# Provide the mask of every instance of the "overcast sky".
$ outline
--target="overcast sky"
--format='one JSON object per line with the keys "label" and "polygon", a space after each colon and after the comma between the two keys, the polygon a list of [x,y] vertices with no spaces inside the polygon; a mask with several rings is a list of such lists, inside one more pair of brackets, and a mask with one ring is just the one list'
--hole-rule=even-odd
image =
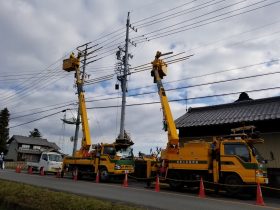
{"label": "overcast sky", "polygon": [[[92,41],[91,46],[98,44],[95,48],[104,47],[94,54],[99,60],[90,64],[85,68],[90,80],[115,73],[114,67],[117,61],[115,54],[117,47],[124,42],[127,13],[130,12],[131,25],[138,29],[136,33],[130,29],[130,38],[137,43],[136,47],[129,45],[129,51],[134,57],[129,60],[130,68],[152,62],[157,50],[162,52],[185,53],[169,59],[174,59],[188,55],[195,54],[190,59],[172,64],[168,66],[168,75],[164,79],[166,89],[181,87],[262,74],[268,75],[226,82],[167,91],[168,99],[181,99],[270,88],[279,86],[279,75],[280,21],[279,14],[280,4],[275,0],[211,0],[175,0],[147,0],[143,1],[131,0],[48,0],[42,1],[28,0],[0,0],[0,42],[1,46],[0,65],[0,108],[8,108],[11,114],[10,127],[10,136],[17,134],[27,136],[32,129],[38,128],[44,137],[58,144],[66,154],[72,152],[72,143],[69,139],[74,135],[75,126],[63,124],[61,120],[64,116],[62,110],[68,108],[75,109],[77,98],[73,74],[62,71],[62,61],[79,45]],[[103,142],[113,142],[119,133],[120,117],[120,108],[95,108],[121,105],[121,99],[99,100],[121,96],[120,90],[115,90],[116,75],[110,81],[85,86],[85,94],[87,101],[88,113],[92,143]],[[126,110],[125,130],[129,132],[134,143],[134,151],[149,152],[150,148],[163,147],[167,144],[167,135],[162,129],[162,115],[160,103],[150,105],[128,106]],[[175,120],[186,112],[186,107],[194,107],[230,103],[237,99],[239,93],[225,96],[176,102],[169,103]],[[150,92],[156,89],[149,70],[131,74],[128,78],[128,95]],[[127,97],[127,104],[154,102],[159,101],[159,96],[155,93],[138,96]],[[279,88],[274,90],[250,92],[249,96],[254,99],[276,96],[280,93]],[[76,110],[66,112],[66,118],[76,117]],[[45,116],[49,117],[27,124],[23,124]],[[220,72],[216,74],[209,73]]]}

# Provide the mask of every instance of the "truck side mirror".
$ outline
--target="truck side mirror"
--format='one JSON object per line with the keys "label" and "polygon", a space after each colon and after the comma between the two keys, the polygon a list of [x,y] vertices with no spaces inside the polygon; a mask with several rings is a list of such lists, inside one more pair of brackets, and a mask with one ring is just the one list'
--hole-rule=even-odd
{"label": "truck side mirror", "polygon": [[272,151],[270,151],[270,156],[271,160],[275,160],[274,155]]}
{"label": "truck side mirror", "polygon": [[253,146],[252,150],[252,154],[255,158],[256,154],[256,150]]}

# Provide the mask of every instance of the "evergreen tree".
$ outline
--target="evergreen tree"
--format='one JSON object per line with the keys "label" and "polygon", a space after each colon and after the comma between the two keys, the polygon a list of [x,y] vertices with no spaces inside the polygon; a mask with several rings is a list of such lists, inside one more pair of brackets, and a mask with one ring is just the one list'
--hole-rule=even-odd
{"label": "evergreen tree", "polygon": [[6,152],[6,144],[9,139],[9,116],[10,116],[9,112],[7,108],[4,108],[0,113],[0,152]]}
{"label": "evergreen tree", "polygon": [[42,136],[40,132],[37,128],[33,128],[35,129],[32,131],[30,131],[30,133],[29,137],[40,137],[41,139]]}

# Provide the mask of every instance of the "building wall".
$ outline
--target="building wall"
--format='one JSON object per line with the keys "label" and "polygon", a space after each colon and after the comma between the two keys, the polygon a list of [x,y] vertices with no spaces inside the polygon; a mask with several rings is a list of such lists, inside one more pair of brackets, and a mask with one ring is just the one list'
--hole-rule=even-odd
{"label": "building wall", "polygon": [[40,156],[40,154],[34,154],[22,153],[18,153],[18,161],[34,162],[39,162]]}
{"label": "building wall", "polygon": [[17,161],[17,149],[18,145],[16,141],[12,141],[8,147],[8,151],[5,157],[5,159],[10,160]]}
{"label": "building wall", "polygon": [[[280,152],[279,154],[280,148],[280,132],[275,132],[273,133],[262,133],[261,136],[264,140],[264,144],[259,144],[255,145],[255,146],[264,158],[268,160],[268,167],[271,168],[280,168]],[[272,152],[274,157],[274,160],[271,160],[271,156],[270,152]]]}

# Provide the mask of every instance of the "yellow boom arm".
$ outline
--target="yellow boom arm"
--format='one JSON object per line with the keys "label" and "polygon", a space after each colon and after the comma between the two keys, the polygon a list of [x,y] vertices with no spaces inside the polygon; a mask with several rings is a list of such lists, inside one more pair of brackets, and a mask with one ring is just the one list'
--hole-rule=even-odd
{"label": "yellow boom arm", "polygon": [[74,55],[75,54],[71,54],[69,59],[65,59],[63,62],[63,70],[70,72],[71,71],[75,71],[76,81],[77,86],[78,90],[78,94],[80,113],[81,117],[83,134],[82,143],[80,150],[76,152],[75,156],[85,156],[89,150],[91,143],[90,131],[88,123],[87,113],[85,99],[83,88],[83,81],[80,77],[80,70],[79,66],[80,64],[79,55],[77,59]]}
{"label": "yellow boom arm", "polygon": [[165,75],[166,77],[167,69],[167,64],[162,60],[158,58],[162,55],[160,52],[157,52],[155,59],[152,63],[153,67],[153,69],[150,76],[154,77],[154,82],[157,83],[158,91],[159,94],[162,107],[164,120],[164,125],[165,125],[168,132],[168,143],[167,148],[177,150],[178,148],[179,139],[176,128],[171,111],[167,97],[162,83],[161,80]]}

